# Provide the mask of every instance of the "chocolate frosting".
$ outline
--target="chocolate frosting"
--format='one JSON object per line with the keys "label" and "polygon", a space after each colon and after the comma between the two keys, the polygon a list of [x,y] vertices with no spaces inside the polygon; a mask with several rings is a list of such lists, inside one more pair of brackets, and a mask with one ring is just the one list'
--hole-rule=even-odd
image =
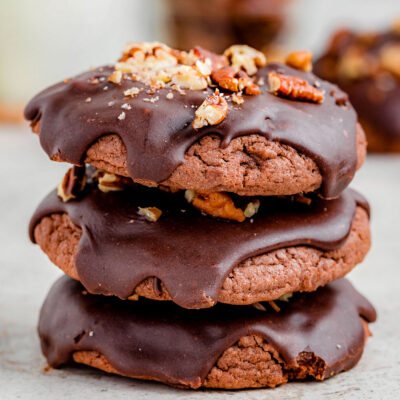
{"label": "chocolate frosting", "polygon": [[[362,120],[389,140],[396,140],[400,139],[400,114],[398,110],[400,109],[400,83],[399,79],[389,74],[362,78],[353,80],[345,79],[336,74],[335,76],[326,76],[324,65],[325,64],[331,73],[341,58],[350,47],[355,45],[362,40],[358,34],[351,32],[347,32],[337,44],[326,52],[317,62],[314,67],[316,74],[320,75],[322,78],[329,79],[337,83],[342,89],[348,93],[351,102]],[[400,45],[400,34],[393,32],[387,32],[375,36],[370,41],[370,45],[362,47],[365,51],[364,55],[366,62],[370,62],[366,57],[379,57],[379,54],[383,47],[389,44],[395,44]]]}
{"label": "chocolate frosting", "polygon": [[221,354],[242,337],[250,334],[261,335],[265,341],[274,346],[283,359],[287,370],[299,367],[298,356],[304,352],[313,354],[323,362],[324,368],[320,378],[327,378],[338,372],[349,369],[357,363],[363,351],[365,335],[360,316],[372,323],[376,318],[376,313],[372,305],[345,279],[340,279],[312,293],[295,295],[288,303],[280,302],[281,312],[261,311],[249,306],[230,306],[219,304],[211,309],[192,311],[180,308],[170,302],[158,302],[142,299],[136,302],[122,301],[117,298],[84,294],[82,285],[70,278],[62,277],[53,286],[45,301],[40,314],[39,333],[43,352],[50,365],[56,367],[68,362],[73,352],[83,350],[100,352],[120,374],[133,377],[150,377],[172,385],[199,387]]}
{"label": "chocolate frosting", "polygon": [[[319,167],[323,180],[322,193],[325,198],[337,197],[351,181],[355,173],[357,161],[356,146],[356,114],[351,106],[343,107],[336,104],[336,99],[346,97],[335,85],[319,80],[312,74],[290,68],[280,64],[270,64],[258,71],[256,81],[261,78],[267,83],[269,71],[276,71],[303,78],[325,92],[325,101],[320,104],[284,99],[269,93],[267,86],[261,86],[262,94],[257,96],[246,96],[243,105],[236,105],[228,95],[229,114],[219,125],[205,127],[197,131],[192,126],[195,111],[209,94],[214,93],[212,88],[202,91],[187,90],[184,96],[173,90],[173,100],[166,98],[171,89],[161,89],[152,95],[148,94],[148,86],[136,81],[123,80],[120,86],[106,81],[113,70],[111,66],[101,67],[50,87],[34,97],[25,109],[25,118],[40,122],[40,143],[50,157],[76,164],[82,164],[87,149],[101,136],[114,133],[120,136],[127,149],[127,168],[132,178],[160,183],[168,179],[176,168],[185,161],[185,154],[189,147],[205,135],[216,134],[222,138],[222,146],[227,146],[233,138],[256,133],[270,140],[289,145],[313,159]],[[143,90],[139,95],[128,99],[122,93],[133,86]],[[126,102],[133,108],[127,110],[120,107]],[[121,112],[125,113],[125,119],[117,119]],[[92,84],[93,78],[99,79],[99,84]]]}
{"label": "chocolate frosting", "polygon": [[[327,201],[315,197],[311,206],[271,197],[260,198],[260,209],[253,219],[240,223],[219,220],[203,215],[184,199],[183,192],[172,194],[138,185],[120,192],[102,193],[93,182],[89,182],[80,199],[63,203],[58,197],[56,191],[51,192],[38,207],[30,223],[30,235],[34,242],[34,228],[43,217],[55,213],[67,213],[74,224],[83,229],[75,260],[76,268],[80,280],[90,293],[113,295],[126,299],[131,295],[138,284],[148,277],[157,277],[163,282],[173,301],[182,307],[189,308],[209,307],[216,302],[223,282],[235,266],[243,260],[279,248],[298,245],[314,246],[324,250],[338,249],[349,235],[357,203],[368,209],[367,201],[349,188],[338,199]],[[138,214],[138,207],[154,207],[163,211],[157,222],[150,222]],[[238,196],[238,201],[246,200]]]}

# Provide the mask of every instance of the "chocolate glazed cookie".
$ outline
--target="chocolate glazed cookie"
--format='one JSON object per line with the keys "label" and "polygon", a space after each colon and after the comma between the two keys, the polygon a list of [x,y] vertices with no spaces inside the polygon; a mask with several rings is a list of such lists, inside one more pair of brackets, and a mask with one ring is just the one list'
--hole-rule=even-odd
{"label": "chocolate glazed cookie", "polygon": [[[120,192],[104,193],[98,189],[97,182],[90,180],[78,198],[64,203],[54,191],[49,194],[35,212],[30,225],[31,239],[37,242],[54,263],[72,277],[79,280],[90,293],[112,295],[125,299],[140,296],[161,300],[171,300],[184,308],[198,308],[211,307],[218,301],[231,304],[247,304],[276,299],[289,292],[314,290],[318,287],[343,276],[363,259],[370,246],[368,203],[357,193],[348,189],[338,199],[327,201],[315,196],[308,205],[281,198],[264,197],[259,199],[258,213],[242,222],[227,221],[206,216],[186,201],[182,191],[174,194],[140,186],[127,188]],[[146,220],[146,212],[158,210],[158,220]]]}
{"label": "chocolate glazed cookie", "polygon": [[[32,121],[33,130],[39,134],[41,145],[51,159],[80,165],[85,162],[109,172],[125,176],[148,186],[163,185],[181,189],[189,189],[212,192],[226,191],[244,195],[289,195],[319,190],[325,198],[336,198],[348,185],[365,158],[366,143],[363,131],[357,124],[357,117],[345,94],[334,85],[320,79],[311,73],[279,64],[266,64],[264,55],[246,46],[233,46],[222,56],[197,48],[188,53],[178,52],[163,45],[135,44],[127,48],[121,60],[115,67],[105,66],[82,74],[46,89],[31,100],[25,111],[26,118]],[[160,66],[168,65],[169,69],[162,69],[162,81],[160,77]]]}
{"label": "chocolate glazed cookie", "polygon": [[334,35],[326,52],[318,61],[315,66],[316,73],[323,78],[334,82],[347,92],[358,114],[368,139],[368,147],[369,151],[388,152],[400,152],[400,117],[399,113],[400,103],[400,23],[391,30],[383,33],[370,32],[358,33],[345,30],[341,30]]}
{"label": "chocolate glazed cookie", "polygon": [[190,311],[182,309],[170,302],[161,303],[143,299],[136,302],[129,302],[110,297],[89,295],[79,283],[67,277],[63,277],[56,282],[47,297],[40,313],[39,332],[43,352],[51,366],[58,367],[71,360],[90,365],[108,372],[135,378],[155,380],[174,386],[193,388],[203,387],[233,389],[252,387],[273,387],[291,380],[309,377],[322,380],[353,367],[360,359],[369,332],[367,322],[375,322],[376,314],[371,304],[353,288],[347,280],[338,280],[310,294],[297,294],[287,303],[282,302],[281,312],[258,310],[252,307],[218,305],[209,310]]}

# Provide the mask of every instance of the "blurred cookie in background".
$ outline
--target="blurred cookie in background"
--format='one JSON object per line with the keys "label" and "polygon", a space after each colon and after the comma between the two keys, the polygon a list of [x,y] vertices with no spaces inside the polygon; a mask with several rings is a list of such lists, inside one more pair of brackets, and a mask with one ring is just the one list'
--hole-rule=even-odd
{"label": "blurred cookie in background", "polygon": [[334,34],[326,51],[314,66],[314,72],[324,79],[337,83],[349,96],[352,104],[358,112],[359,118],[367,135],[369,151],[378,152],[400,152],[400,19],[388,30],[384,32],[356,32],[345,29],[339,30]]}
{"label": "blurred cookie in background", "polygon": [[169,31],[172,46],[187,50],[197,45],[207,48],[215,52],[221,52],[232,44],[239,43],[244,43],[261,50],[268,51],[269,45],[273,42],[284,27],[287,16],[288,5],[292,0],[166,0],[169,16],[167,20],[167,27]]}

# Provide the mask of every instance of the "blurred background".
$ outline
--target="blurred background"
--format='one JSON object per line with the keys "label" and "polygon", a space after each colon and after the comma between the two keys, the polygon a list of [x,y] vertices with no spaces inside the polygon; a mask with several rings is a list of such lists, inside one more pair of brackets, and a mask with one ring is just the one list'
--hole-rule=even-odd
{"label": "blurred background", "polygon": [[34,93],[52,83],[85,70],[90,66],[111,63],[119,57],[124,43],[128,41],[160,40],[181,47],[189,47],[193,43],[200,44],[220,50],[237,41],[249,43],[275,54],[283,45],[285,49],[309,49],[318,56],[333,30],[339,27],[346,26],[371,30],[387,27],[396,16],[400,16],[400,0],[248,0],[244,1],[220,0],[68,0],[61,1],[47,0],[0,0],[0,98],[3,120],[7,118],[6,107],[9,114],[8,119],[17,119],[22,106]]}

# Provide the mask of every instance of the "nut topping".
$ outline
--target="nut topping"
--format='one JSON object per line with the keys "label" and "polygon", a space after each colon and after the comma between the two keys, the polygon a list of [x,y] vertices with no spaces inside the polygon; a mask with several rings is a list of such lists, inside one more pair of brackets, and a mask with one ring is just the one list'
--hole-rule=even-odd
{"label": "nut topping", "polygon": [[192,54],[200,60],[204,62],[206,62],[206,60],[210,60],[211,64],[212,70],[220,69],[221,68],[229,65],[227,58],[225,56],[214,53],[203,48],[199,46],[196,46],[191,52]]}
{"label": "nut topping", "polygon": [[234,71],[237,72],[243,70],[250,76],[254,75],[257,71],[259,67],[262,67],[266,65],[266,60],[265,55],[261,52],[249,46],[245,45],[234,45],[225,50],[224,54],[228,59]]}
{"label": "nut topping", "polygon": [[108,81],[116,84],[120,84],[122,79],[122,72],[118,70],[116,70],[108,77]]}
{"label": "nut topping", "polygon": [[[189,66],[181,65],[172,76],[171,79],[172,84],[177,85],[181,88],[185,89],[198,90],[202,90],[208,88],[208,83],[206,79],[198,69]],[[211,68],[207,71],[211,72]],[[205,64],[202,65],[205,66]]]}
{"label": "nut topping", "polygon": [[228,113],[228,105],[225,99],[221,95],[220,97],[217,90],[216,93],[206,98],[204,101],[196,111],[195,114],[195,118],[192,124],[193,128],[196,130],[208,125],[216,125],[224,120]]}
{"label": "nut topping", "polygon": [[155,222],[159,219],[162,214],[162,211],[156,207],[144,207],[146,208],[139,207],[138,210],[139,215],[141,215],[145,217],[145,219],[151,222]]}
{"label": "nut topping", "polygon": [[312,53],[309,51],[296,51],[298,52],[293,52],[288,55],[286,59],[286,64],[291,67],[308,72],[312,70]]}
{"label": "nut topping", "polygon": [[128,97],[133,97],[139,94],[140,90],[138,89],[140,88],[134,87],[131,88],[124,91],[124,95]]}
{"label": "nut topping", "polygon": [[240,208],[236,208],[232,199],[227,194],[219,192],[211,193],[207,193],[197,192],[192,202],[193,206],[197,208],[205,213],[214,217],[227,219],[242,222],[245,220],[245,216],[243,212]]}
{"label": "nut topping", "polygon": [[68,170],[63,179],[58,186],[57,189],[58,196],[62,199],[63,202],[66,202],[77,197],[83,190],[86,184],[86,180],[85,167],[74,166]]}
{"label": "nut topping", "polygon": [[257,199],[247,204],[247,205],[244,211],[244,214],[246,218],[250,218],[254,216],[258,211],[260,206],[260,201]]}
{"label": "nut topping", "polygon": [[259,88],[252,80],[244,71],[236,71],[231,67],[225,67],[220,69],[213,72],[211,76],[213,80],[222,88],[234,92],[238,92],[244,90],[246,94],[253,95],[259,95],[261,92]]}
{"label": "nut topping", "polygon": [[271,92],[279,96],[290,98],[290,99],[306,101],[317,103],[322,103],[324,100],[324,96],[323,92],[310,85],[307,81],[297,77],[274,73],[276,72],[271,71],[268,76],[268,81]]}
{"label": "nut topping", "polygon": [[98,178],[98,187],[102,192],[107,193],[113,191],[123,191],[126,186],[131,184],[130,179],[126,178],[104,171],[98,170],[93,178]]}

